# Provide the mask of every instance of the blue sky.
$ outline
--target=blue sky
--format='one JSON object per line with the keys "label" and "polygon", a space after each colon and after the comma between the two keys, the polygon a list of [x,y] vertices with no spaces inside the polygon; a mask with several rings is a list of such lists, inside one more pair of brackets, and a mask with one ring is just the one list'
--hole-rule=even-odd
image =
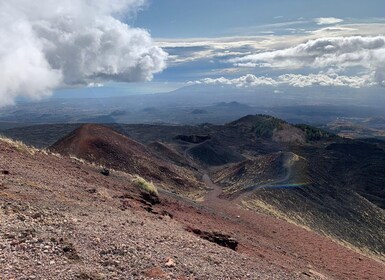
{"label": "blue sky", "polygon": [[[269,84],[276,86],[287,84],[301,87],[317,85],[361,87],[372,86],[385,81],[381,64],[385,61],[385,56],[382,36],[385,29],[385,19],[382,14],[385,9],[385,2],[380,0],[368,1],[348,0],[320,1],[299,0],[287,1],[283,0],[263,1],[198,0],[192,1],[171,0],[152,1],[130,24],[147,29],[156,41],[169,55],[168,68],[154,78],[156,82],[182,83],[217,84],[243,86],[255,86]],[[317,53],[308,53],[301,48],[302,43],[305,49],[314,44],[319,44]],[[374,51],[369,45],[381,40],[380,46]],[[250,83],[239,83],[248,76]],[[331,48],[335,49],[334,53],[329,53]],[[360,42],[357,37],[364,37]],[[372,60],[364,61],[370,56]],[[273,52],[281,51],[282,55]],[[265,78],[273,78],[270,82]]]}
{"label": "blue sky", "polygon": [[148,29],[154,38],[174,38],[207,37],[246,35],[250,34],[242,34],[242,29],[247,30],[251,27],[275,23],[280,23],[290,21],[296,21],[300,18],[307,20],[320,17],[332,17],[350,19],[367,19],[379,17],[383,17],[385,8],[385,2],[380,0],[372,0],[368,1],[356,0],[237,0],[239,1],[230,0],[151,0],[148,7],[142,11],[134,22],[136,26]]}

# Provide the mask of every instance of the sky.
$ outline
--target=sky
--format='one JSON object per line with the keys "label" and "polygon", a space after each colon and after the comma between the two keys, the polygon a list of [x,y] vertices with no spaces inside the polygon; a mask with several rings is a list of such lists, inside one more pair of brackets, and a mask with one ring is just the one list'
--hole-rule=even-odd
{"label": "sky", "polygon": [[213,37],[245,35],[256,35],[259,29],[266,29],[260,31],[269,31],[269,27],[262,27],[266,25],[300,21],[310,21],[315,18],[330,17],[347,19],[366,20],[384,17],[383,11],[385,7],[384,1],[378,0],[363,1],[355,0],[274,0],[267,1],[263,0],[196,0],[192,1],[184,0],[150,0],[147,8],[142,11],[134,21],[135,25],[148,29],[154,38],[170,38]]}
{"label": "sky", "polygon": [[206,1],[202,0],[192,1],[165,0],[150,2],[148,7],[139,14],[133,23],[148,29],[157,42],[169,55],[168,68],[156,77],[157,81],[173,81],[206,84],[233,84],[238,86],[269,85],[277,86],[286,84],[303,87],[317,85],[363,87],[384,83],[382,65],[385,59],[384,42],[385,19],[381,11],[385,8],[385,2],[381,1],[341,1],[308,1],[304,0],[288,1],[281,0],[265,1],[252,1],[246,0],[236,1]]}
{"label": "sky", "polygon": [[361,88],[385,86],[385,18],[383,14],[385,2],[378,0],[365,1],[351,0],[273,0],[269,1],[255,0],[109,0],[64,0],[59,2],[52,0],[0,0],[0,42],[0,66],[3,73],[0,77],[0,107],[12,104],[19,98],[40,99],[53,95],[60,96],[89,95],[94,87],[99,94],[126,95],[136,93],[149,93],[164,92],[191,85],[219,85],[237,88],[257,88],[261,86],[270,86],[278,91],[281,86],[302,87],[320,86]]}

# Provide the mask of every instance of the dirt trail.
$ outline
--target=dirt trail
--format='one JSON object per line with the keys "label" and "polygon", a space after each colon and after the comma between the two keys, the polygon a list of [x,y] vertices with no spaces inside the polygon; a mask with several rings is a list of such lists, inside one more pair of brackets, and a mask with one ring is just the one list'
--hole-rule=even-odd
{"label": "dirt trail", "polygon": [[223,192],[221,187],[213,183],[208,174],[204,174],[202,178],[203,182],[205,183],[207,187],[211,189],[211,191],[207,193],[204,199],[204,201],[212,201],[218,199],[218,198],[222,193]]}
{"label": "dirt trail", "polygon": [[243,199],[250,195],[254,193],[255,190],[265,188],[271,188],[283,183],[287,182],[290,178],[292,174],[292,167],[295,161],[293,156],[293,154],[286,155],[284,166],[286,173],[284,177],[276,179],[272,181],[267,183],[259,184],[252,185],[240,190],[231,196],[234,197],[233,202],[237,204],[241,203]]}
{"label": "dirt trail", "polygon": [[[234,232],[236,238],[240,244],[240,251],[250,254],[262,256],[268,260],[284,267],[297,267],[297,269],[303,269],[310,268],[313,274],[310,278],[317,279],[385,279],[384,268],[384,264],[357,253],[336,243],[330,239],[282,220],[245,209],[236,202],[241,200],[232,201],[220,198],[222,192],[222,188],[212,182],[209,176],[205,174],[202,179],[211,190],[204,198],[203,205],[214,210],[218,213],[227,218],[227,222],[220,221],[220,225],[225,232]],[[277,183],[287,180],[290,175],[290,170],[286,177],[274,182]],[[240,196],[243,197],[250,193],[248,192]]]}

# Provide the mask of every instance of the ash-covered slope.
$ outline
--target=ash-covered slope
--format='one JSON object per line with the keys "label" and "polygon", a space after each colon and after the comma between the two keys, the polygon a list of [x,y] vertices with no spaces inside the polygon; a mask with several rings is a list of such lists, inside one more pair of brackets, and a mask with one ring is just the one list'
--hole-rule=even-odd
{"label": "ash-covered slope", "polygon": [[215,172],[213,179],[222,186],[226,194],[232,196],[236,195],[238,191],[244,189],[246,185],[247,187],[266,184],[280,178],[286,178],[286,171],[284,165],[285,154],[280,152],[266,155],[261,155],[254,158],[245,160],[239,163],[224,167]]}
{"label": "ash-covered slope", "polygon": [[[72,158],[30,148],[16,142],[0,140],[0,279],[7,279],[157,279],[365,279],[369,274],[372,279],[382,279],[384,264],[350,250],[325,237],[278,219],[242,209],[228,201],[215,199],[210,206],[159,190],[159,204],[150,205],[143,198],[143,189],[138,187],[130,174],[111,170],[110,176],[100,175],[100,168]],[[224,247],[222,241],[237,241],[237,250]]]}
{"label": "ash-covered slope", "polygon": [[[191,207],[187,200],[161,192],[159,196],[162,203],[150,206],[141,197],[142,191],[132,182],[130,174],[112,171],[109,177],[99,173],[99,168],[68,157],[62,157],[27,147],[19,143],[0,140],[0,279],[98,279],[102,280],[117,279],[246,279],[303,279],[300,274],[306,270],[306,265],[292,266],[292,269],[284,269],[280,266],[275,266],[255,254],[249,255],[226,248],[200,238],[185,230],[185,218],[193,221],[204,218],[205,224],[199,224],[199,228],[208,230],[210,224],[216,232],[223,229],[214,225],[222,217],[200,209]],[[374,262],[366,257],[365,262],[375,271],[381,268]],[[353,260],[358,258],[345,251]],[[246,240],[239,238],[242,243]]]}
{"label": "ash-covered slope", "polygon": [[267,116],[258,115],[245,117],[226,125],[242,132],[238,142],[242,144],[242,137],[247,136],[250,140],[246,145],[242,145],[242,153],[249,158],[245,161],[215,169],[212,177],[226,192],[222,195],[259,211],[264,211],[305,226],[362,250],[370,252],[383,259],[385,258],[385,237],[384,233],[385,223],[384,201],[385,197],[385,146],[373,141],[341,139],[331,134],[309,126],[293,126],[281,120]]}
{"label": "ash-covered slope", "polygon": [[[385,225],[384,203],[385,177],[385,143],[380,141],[343,139],[316,128],[304,125],[293,125],[273,117],[262,115],[250,115],[225,125],[176,126],[168,125],[115,125],[115,129],[138,142],[131,143],[127,137],[120,135],[115,142],[119,143],[116,147],[113,140],[116,133],[104,128],[105,132],[102,137],[95,132],[88,133],[87,139],[91,138],[92,142],[68,140],[64,146],[71,146],[74,151],[68,152],[88,160],[98,162],[98,158],[104,158],[101,164],[118,169],[124,168],[130,172],[138,173],[152,180],[164,181],[175,190],[180,189],[178,178],[186,182],[184,176],[197,170],[210,175],[212,179],[224,189],[222,196],[231,199],[236,203],[295,222],[354,247],[359,248],[384,259],[385,245],[384,231]],[[84,145],[89,148],[91,143],[91,149],[87,149],[87,154],[77,154],[76,147]],[[168,170],[165,177],[158,166],[166,166]],[[144,146],[148,145],[162,159],[158,158]],[[182,184],[182,189],[188,192],[196,189],[185,188]],[[128,160],[140,155],[136,161]],[[288,163],[287,156],[294,159]],[[104,141],[95,140],[95,135]]]}
{"label": "ash-covered slope", "polygon": [[[260,175],[261,166],[266,166],[264,162],[265,157],[255,159],[256,163],[245,162],[234,166],[219,170],[216,174],[217,182],[224,185],[229,195],[234,198],[234,193],[242,194],[243,203],[251,208],[268,212],[283,218],[308,227],[314,230],[367,252],[371,253],[384,260],[385,254],[385,237],[384,233],[385,223],[384,198],[385,180],[383,172],[385,168],[385,151],[372,144],[359,141],[341,139],[335,142],[323,142],[304,145],[291,146],[285,151],[289,151],[298,159],[287,166],[280,165],[287,177],[278,174],[272,177],[271,182],[266,183],[265,176],[279,170],[279,167],[267,169]],[[274,166],[277,161],[271,160],[267,166]],[[243,195],[246,190],[251,190],[248,196]],[[230,181],[232,188],[228,187]]]}
{"label": "ash-covered slope", "polygon": [[191,147],[186,151],[186,155],[190,156],[196,161],[204,166],[218,166],[230,163],[242,161],[244,158],[239,154],[235,152],[231,149],[222,145],[219,141],[213,140],[210,139],[202,143],[200,143]]}
{"label": "ash-covered slope", "polygon": [[362,141],[351,141],[347,140],[339,143],[334,143],[328,146],[327,149],[334,158],[332,172],[332,176],[342,181],[342,182],[347,188],[351,188],[364,197],[381,208],[385,210],[385,188],[384,184],[385,180],[385,146],[380,144],[373,143]]}
{"label": "ash-covered slope", "polygon": [[169,189],[187,194],[193,194],[202,191],[203,185],[196,178],[197,174],[193,173],[189,168],[178,166],[164,160],[158,157],[145,146],[107,127],[93,124],[87,124],[82,126],[60,140],[50,147],[51,150],[64,155],[74,156],[92,163],[98,164],[106,167],[127,172],[131,174],[137,174],[143,177],[161,184],[165,189]]}

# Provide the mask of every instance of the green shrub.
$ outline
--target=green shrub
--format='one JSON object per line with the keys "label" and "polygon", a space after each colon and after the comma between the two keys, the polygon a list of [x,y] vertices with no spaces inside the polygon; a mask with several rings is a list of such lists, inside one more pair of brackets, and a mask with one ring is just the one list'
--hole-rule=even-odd
{"label": "green shrub", "polygon": [[158,196],[158,191],[154,184],[151,182],[149,182],[143,178],[137,175],[133,177],[133,183],[138,187],[144,191],[152,195]]}
{"label": "green shrub", "polygon": [[330,133],[324,130],[314,127],[304,124],[300,124],[295,126],[300,129],[306,133],[306,140],[309,141],[315,141],[326,140],[331,139],[337,137],[332,133]]}
{"label": "green shrub", "polygon": [[31,146],[29,146],[20,141],[11,139],[5,136],[1,135],[0,136],[0,141],[4,142],[15,148],[16,150],[20,152],[29,154],[33,155],[37,152],[40,151],[36,148]]}
{"label": "green shrub", "polygon": [[257,115],[257,120],[254,124],[252,128],[252,130],[256,135],[257,136],[263,138],[271,138],[274,132],[275,131],[280,130],[282,125],[284,122],[281,120],[270,116],[262,115]]}

